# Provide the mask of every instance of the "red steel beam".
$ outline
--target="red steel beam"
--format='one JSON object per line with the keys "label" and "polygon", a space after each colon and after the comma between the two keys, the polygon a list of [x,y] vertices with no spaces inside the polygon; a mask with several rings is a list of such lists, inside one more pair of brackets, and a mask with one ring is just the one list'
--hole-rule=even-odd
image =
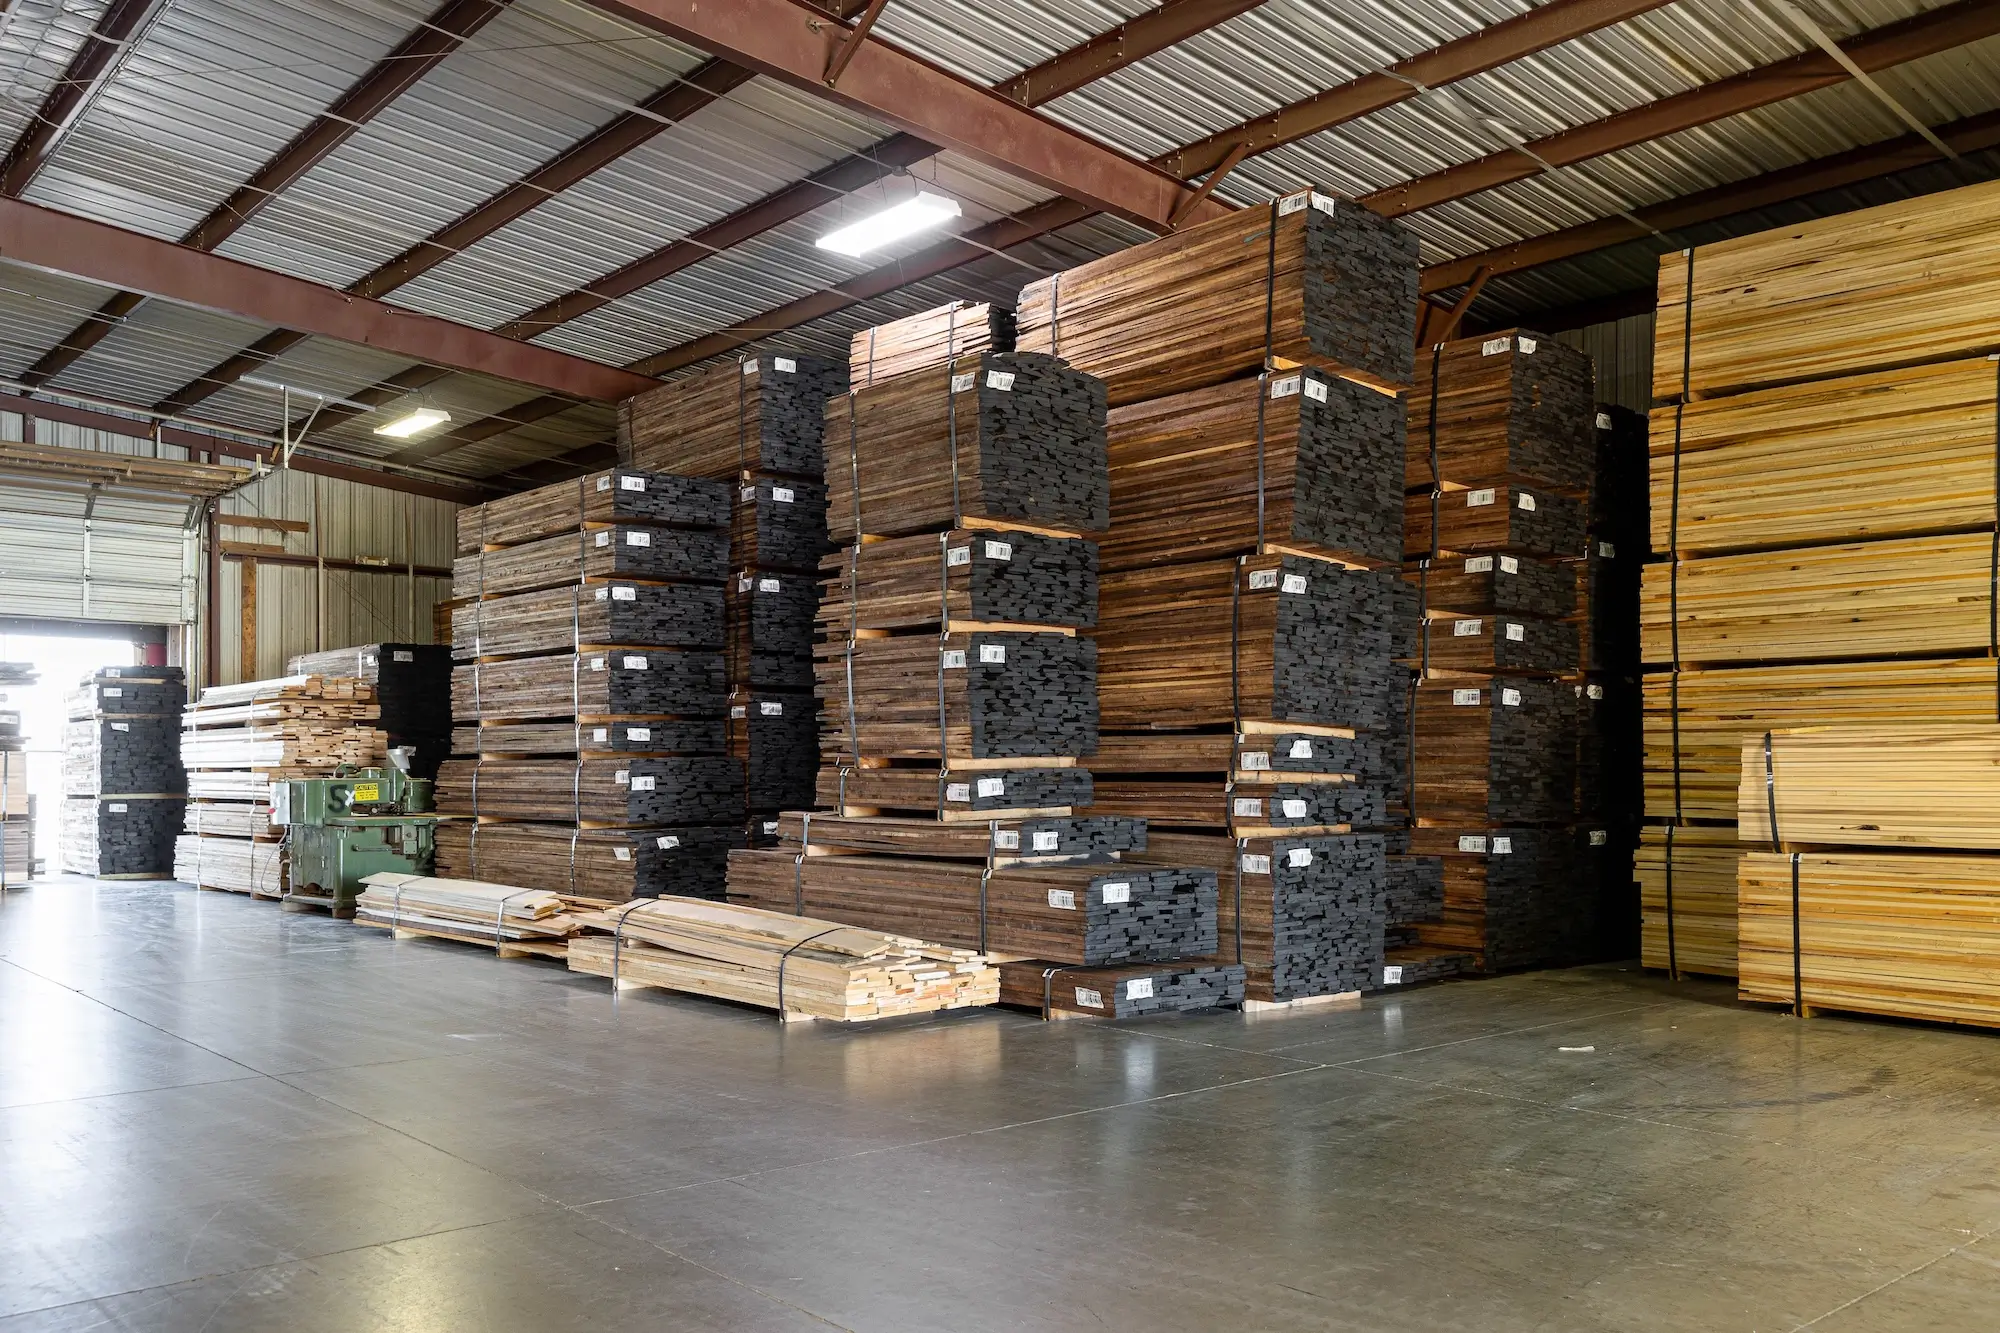
{"label": "red steel beam", "polygon": [[583,398],[617,401],[652,386],[645,376],[386,304],[355,297],[325,286],[85,218],[0,197],[0,259],[264,323],[304,328],[315,334],[469,372],[500,377]]}
{"label": "red steel beam", "polygon": [[[1556,166],[1571,165],[1850,80],[1850,75],[1831,55],[1816,49],[1531,142],[1526,151],[1503,150],[1361,197],[1359,202],[1388,217],[1402,216],[1535,175],[1544,170],[1537,158]],[[1873,72],[1952,49],[2000,33],[2000,0],[1960,0],[1953,4],[1866,33],[1842,45],[1849,56],[1863,71]]]}
{"label": "red steel beam", "polygon": [[[731,0],[726,5],[692,0],[588,0],[601,10],[887,121],[903,131],[1162,233],[1188,188],[1168,173],[1038,115],[990,88],[983,87],[878,39],[858,46],[836,89],[821,83],[833,49],[847,30],[798,0]],[[1197,219],[1225,215],[1230,209],[1210,199],[1196,211]]]}
{"label": "red steel beam", "polygon": [[[335,105],[308,126],[184,236],[181,243],[198,251],[210,251],[236,232],[277,195],[318,163],[497,15],[512,0],[447,0],[436,12],[350,88]],[[145,300],[144,294],[121,290],[19,377],[30,386],[47,382],[91,349]]]}
{"label": "red steel beam", "polygon": [[[507,186],[443,228],[344,288],[349,293],[371,299],[385,296],[525,215],[532,209],[656,137],[668,127],[716,101],[752,77],[749,71],[724,61],[712,60],[652,95],[635,110],[621,114],[519,180]],[[305,333],[279,328],[162,399],[155,409],[167,413],[183,412],[306,339]]]}
{"label": "red steel beam", "polygon": [[996,93],[1030,107],[1039,106],[1258,7],[1262,0],[1166,0],[1157,7],[1061,53],[995,86]]}
{"label": "red steel beam", "polygon": [[36,111],[33,119],[0,163],[0,194],[18,197],[46,165],[78,118],[93,104],[106,80],[117,67],[119,55],[155,12],[162,0],[112,0]]}

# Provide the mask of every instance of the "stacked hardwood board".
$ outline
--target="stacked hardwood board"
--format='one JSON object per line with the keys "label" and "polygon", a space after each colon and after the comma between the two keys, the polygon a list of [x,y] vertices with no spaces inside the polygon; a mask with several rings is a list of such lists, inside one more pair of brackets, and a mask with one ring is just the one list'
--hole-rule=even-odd
{"label": "stacked hardwood board", "polygon": [[[501,873],[540,889],[613,902],[668,893],[711,898],[721,893],[721,852],[741,843],[744,812],[743,764],[727,752],[726,587],[732,496],[725,481],[621,467],[459,511],[451,683],[454,757],[440,767],[437,873],[475,881]],[[697,557],[599,571],[567,557],[609,535],[612,550],[677,551]],[[506,592],[482,592],[481,568],[492,561],[511,570]]]}
{"label": "stacked hardwood board", "polygon": [[[1607,908],[1631,897],[1632,816],[1614,820],[1601,783],[1616,726],[1607,702],[1632,702],[1584,653],[1584,633],[1604,621],[1580,595],[1591,590],[1590,560],[1609,561],[1633,521],[1629,514],[1632,434],[1596,407],[1590,358],[1537,332],[1516,329],[1434,345],[1419,353],[1404,464],[1406,577],[1420,599],[1423,619],[1408,664],[1413,670],[1409,856],[1441,858],[1442,900],[1436,916],[1404,926],[1413,939],[1390,962],[1429,976],[1454,967],[1485,971],[1580,961],[1603,950]],[[1591,637],[1622,640],[1616,626]],[[1605,884],[1584,872],[1605,865]]]}
{"label": "stacked hardwood board", "polygon": [[[1645,812],[1654,822],[1734,830],[1741,744],[1767,731],[1820,726],[1944,726],[2000,720],[1991,557],[2000,508],[1996,491],[1996,379],[1988,294],[2000,286],[1991,240],[2000,230],[2000,190],[1988,183],[1698,247],[1661,257],[1651,426],[1652,550],[1643,588]],[[1736,973],[1735,912],[1716,923],[1707,893],[1692,899],[1677,878],[1676,918],[1669,923],[1657,874],[1648,879],[1645,957],[1682,969]],[[1733,848],[1705,852],[1701,879],[1734,882]],[[1690,963],[1687,940],[1726,931]],[[1704,914],[1694,926],[1677,915],[1690,902]]]}
{"label": "stacked hardwood board", "polygon": [[187,780],[180,753],[182,715],[186,702],[182,669],[163,667],[105,667],[84,677],[68,697],[63,766],[63,801],[59,848],[64,871],[97,877],[168,878],[173,864],[176,838],[184,824]]}
{"label": "stacked hardwood board", "polygon": [[8,692],[37,683],[40,675],[32,663],[0,662],[0,887],[27,882],[34,867],[34,834],[36,802],[28,789],[25,744],[19,708],[9,706]]}
{"label": "stacked hardwood board", "polygon": [[732,487],[731,558],[724,603],[724,678],[728,709],[727,749],[744,771],[744,809],[737,819],[747,834],[784,809],[810,804],[818,741],[812,653],[819,563],[830,549],[822,445],[826,402],[847,387],[840,365],[813,357],[776,355],[745,359],[642,394],[621,407],[621,448],[640,466],[725,482]]}
{"label": "stacked hardwood board", "polygon": [[286,893],[284,845],[269,821],[273,783],[329,775],[341,765],[380,766],[387,763],[387,735],[378,727],[379,713],[372,684],[352,678],[299,675],[206,688],[182,716],[181,753],[187,776],[186,830],[174,844],[173,877],[199,887],[277,899]]}
{"label": "stacked hardwood board", "polygon": [[287,674],[353,678],[373,685],[380,714],[379,723],[391,748],[406,747],[411,751],[411,775],[431,781],[450,752],[450,649],[445,645],[383,642],[293,656],[286,665]]}

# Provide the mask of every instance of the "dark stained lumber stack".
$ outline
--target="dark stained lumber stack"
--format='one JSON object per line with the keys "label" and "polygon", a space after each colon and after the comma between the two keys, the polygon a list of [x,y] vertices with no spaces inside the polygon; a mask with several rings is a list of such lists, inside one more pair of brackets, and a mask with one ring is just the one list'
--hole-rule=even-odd
{"label": "dark stained lumber stack", "polygon": [[624,401],[620,406],[619,441],[621,460],[631,468],[736,482],[746,473],[819,481],[823,472],[822,436],[825,402],[848,387],[845,366],[822,358],[785,354],[748,358],[697,373]]}
{"label": "dark stained lumber stack", "polygon": [[291,657],[286,665],[288,675],[317,675],[360,679],[374,686],[380,714],[379,727],[387,734],[389,747],[409,747],[413,752],[410,771],[416,777],[432,779],[449,751],[449,724],[451,651],[443,644],[375,643]]}
{"label": "dark stained lumber stack", "polygon": [[915,853],[955,859],[990,859],[995,866],[1017,863],[1116,860],[1121,853],[1145,850],[1148,834],[1146,821],[1112,816],[1005,817],[973,823],[944,823],[922,818],[857,817],[796,811],[780,816],[777,829],[779,845],[794,853],[828,854],[846,852],[892,855]]}
{"label": "dark stained lumber stack", "polygon": [[1444,910],[1439,920],[1419,925],[1419,938],[1427,945],[1468,955],[1472,969],[1489,973],[1528,967],[1562,966],[1593,957],[1598,937],[1595,884],[1581,862],[1589,841],[1573,827],[1487,827],[1475,832],[1441,828],[1418,828],[1411,835],[1412,853],[1440,857],[1443,866]]}
{"label": "dark stained lumber stack", "polygon": [[751,476],[739,481],[733,509],[731,535],[732,556],[739,569],[813,573],[831,548],[827,527],[826,488],[822,482],[795,478],[772,478]]}
{"label": "dark stained lumber stack", "polygon": [[[742,844],[743,763],[728,754],[728,534],[733,520],[731,483],[626,467],[493,502],[485,515],[460,515],[460,557],[453,624],[451,707],[454,755],[438,772],[439,813],[470,823],[444,826],[438,837],[442,873],[505,878],[498,866],[522,865],[525,885],[611,900],[668,893],[714,897],[720,894],[724,850]],[[679,552],[662,564],[634,556],[596,564],[577,555],[601,550],[612,553]],[[490,575],[506,569],[505,591],[495,591]]]}
{"label": "dark stained lumber stack", "polygon": [[983,763],[974,765],[961,760],[958,767],[916,764],[873,766],[840,765],[820,768],[815,788],[816,805],[832,811],[862,814],[919,813],[937,821],[986,820],[996,816],[1030,812],[1055,813],[1091,803],[1094,788],[1093,773],[1071,761],[1053,761],[1055,766],[998,767]]}
{"label": "dark stained lumber stack", "polygon": [[1581,497],[1589,491],[1595,471],[1594,417],[1597,412],[1593,368],[1588,355],[1532,331],[1513,329],[1435,345],[1417,355],[1416,384],[1409,398],[1409,448],[1404,473],[1407,488],[1426,491],[1434,484],[1457,489],[1516,479]]}
{"label": "dark stained lumber stack", "polygon": [[1251,375],[1277,361],[1308,365],[1395,391],[1410,383],[1417,295],[1416,238],[1412,232],[1347,200],[1305,190],[1030,283],[1017,302],[1017,346],[1024,352],[1047,352],[1108,383],[1111,403],[1123,405]]}
{"label": "dark stained lumber stack", "polygon": [[1575,692],[1571,682],[1518,676],[1493,676],[1458,680],[1430,680],[1418,686],[1415,713],[1415,800],[1419,819],[1428,825],[1476,828],[1489,824],[1560,823],[1571,819],[1575,801]]}
{"label": "dark stained lumber stack", "polygon": [[815,802],[819,732],[814,701],[808,696],[751,690],[729,705],[728,752],[743,763],[746,798],[753,815],[810,808]]}
{"label": "dark stained lumber stack", "polygon": [[1239,965],[1191,964],[1138,964],[1088,969],[1072,968],[1031,960],[1000,964],[1000,1004],[1039,1011],[1044,1017],[1075,1016],[1123,1018],[1239,1007],[1245,998],[1245,969]]}
{"label": "dark stained lumber stack", "polygon": [[988,351],[1009,352],[1015,350],[1015,322],[1012,310],[989,303],[954,300],[936,308],[855,332],[850,341],[849,370],[851,382],[858,387]]}
{"label": "dark stained lumber stack", "polygon": [[158,668],[152,675],[130,668],[106,668],[86,676],[68,697],[62,777],[64,797],[59,846],[62,866],[67,872],[101,877],[130,876],[165,878],[170,874],[176,837],[183,823],[187,777],[180,756],[181,713],[185,706],[185,683],[179,668]]}
{"label": "dark stained lumber stack", "polygon": [[[1089,628],[1096,623],[1098,596],[1098,556],[1094,542],[1010,530],[957,528],[933,535],[903,537],[856,545],[825,559],[826,593],[821,606],[822,631],[839,638],[853,631],[912,629],[942,624],[967,628],[1024,625]],[[857,601],[852,592],[858,579],[866,595]]]}

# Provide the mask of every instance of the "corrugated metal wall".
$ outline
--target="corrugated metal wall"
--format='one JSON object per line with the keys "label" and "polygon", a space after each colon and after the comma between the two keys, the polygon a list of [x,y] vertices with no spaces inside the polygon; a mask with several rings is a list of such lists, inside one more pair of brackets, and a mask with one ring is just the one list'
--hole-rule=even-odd
{"label": "corrugated metal wall", "polygon": [[1591,354],[1596,364],[1599,400],[1644,412],[1651,406],[1654,315],[1650,311],[1616,321],[1593,325],[1556,335],[1558,340]]}

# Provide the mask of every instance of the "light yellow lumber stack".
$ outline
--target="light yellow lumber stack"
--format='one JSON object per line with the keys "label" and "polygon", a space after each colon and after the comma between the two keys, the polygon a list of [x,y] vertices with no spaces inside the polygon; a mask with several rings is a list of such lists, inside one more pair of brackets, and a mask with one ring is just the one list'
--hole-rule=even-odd
{"label": "light yellow lumber stack", "polygon": [[[1641,894],[1642,966],[1680,972],[1733,977],[1737,969],[1737,865],[1744,851],[1733,826],[1644,827],[1634,864]],[[1667,927],[1669,887],[1673,904],[1671,936]]]}
{"label": "light yellow lumber stack", "polygon": [[[1743,841],[1792,847],[1819,845],[1938,849],[2000,849],[2000,724],[1946,728],[1820,728],[1775,731],[1745,739],[1741,749],[1738,827]],[[1771,830],[1774,809],[1778,833]]]}

